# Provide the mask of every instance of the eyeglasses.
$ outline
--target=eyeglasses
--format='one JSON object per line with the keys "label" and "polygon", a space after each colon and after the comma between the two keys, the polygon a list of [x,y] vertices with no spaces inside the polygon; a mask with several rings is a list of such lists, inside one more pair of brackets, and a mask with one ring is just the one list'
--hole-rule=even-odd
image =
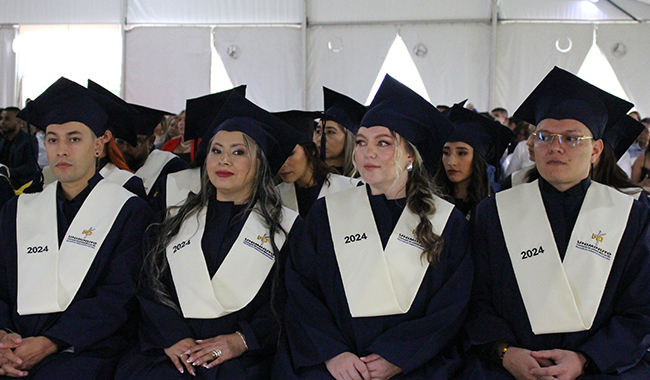
{"label": "eyeglasses", "polygon": [[534,138],[534,143],[550,147],[553,143],[555,138],[557,136],[559,144],[565,147],[575,147],[579,145],[582,140],[594,139],[590,136],[576,136],[559,134],[555,134],[541,131],[543,132],[533,132]]}

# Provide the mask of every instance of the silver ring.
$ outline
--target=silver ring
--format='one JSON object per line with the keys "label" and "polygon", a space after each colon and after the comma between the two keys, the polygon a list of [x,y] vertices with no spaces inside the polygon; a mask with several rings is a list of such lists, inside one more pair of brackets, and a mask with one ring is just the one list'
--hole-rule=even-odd
{"label": "silver ring", "polygon": [[222,351],[221,350],[217,348],[218,349],[212,350],[212,352],[213,358],[216,359],[222,355]]}

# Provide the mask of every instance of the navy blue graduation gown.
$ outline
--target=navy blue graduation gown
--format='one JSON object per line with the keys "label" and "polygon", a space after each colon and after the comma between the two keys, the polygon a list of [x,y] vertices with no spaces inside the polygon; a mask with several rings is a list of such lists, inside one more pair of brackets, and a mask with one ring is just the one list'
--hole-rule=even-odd
{"label": "navy blue graduation gown", "polygon": [[6,177],[2,176],[0,176],[0,209],[12,198],[15,196],[14,190],[13,189],[9,181]]}
{"label": "navy blue graduation gown", "polygon": [[[475,267],[475,278],[469,315],[466,327],[475,355],[468,365],[474,365],[472,379],[512,379],[511,375],[503,368],[494,351],[494,342],[506,341],[515,346],[533,350],[561,349],[581,352],[589,356],[596,367],[592,369],[596,374],[583,377],[603,379],[611,377],[597,374],[619,375],[617,379],[650,379],[650,367],[647,362],[650,337],[650,210],[636,201],[632,207],[628,222],[617,252],[596,317],[590,330],[581,332],[535,335],[530,325],[505,243],[494,198],[487,198],[477,209],[473,231],[473,240]],[[590,182],[589,178],[562,194],[540,178],[542,197],[560,255],[564,256],[579,210]],[[535,233],[525,230],[526,221],[522,221],[522,233]]]}
{"label": "navy blue graduation gown", "polygon": [[[242,379],[264,379],[269,377],[273,358],[276,349],[281,322],[279,317],[283,312],[284,296],[282,290],[272,295],[276,271],[274,267],[254,299],[239,311],[214,319],[203,319],[185,318],[180,312],[160,303],[148,288],[144,286],[138,294],[141,309],[140,338],[140,349],[125,356],[116,375],[116,379],[181,379],[185,378],[237,380]],[[180,374],[163,350],[186,338],[204,339],[233,333],[238,330],[245,336],[249,350],[241,356],[210,369],[195,367],[197,376],[193,377],[187,372]],[[214,275],[238,237],[249,213],[240,214],[244,206],[234,206],[232,202],[222,202],[210,200],[206,221],[206,227],[201,243],[210,276]],[[163,280],[175,304],[179,304],[171,276],[168,272]],[[145,248],[150,247],[159,231],[152,229],[146,235]],[[288,247],[294,232],[290,232],[289,238],[281,252],[281,256],[287,255],[290,249]],[[296,218],[292,231],[300,227],[303,220]]]}
{"label": "navy blue graduation gown", "polygon": [[[453,374],[460,363],[452,348],[457,334],[463,324],[469,299],[473,272],[467,236],[468,232],[467,221],[457,210],[453,211],[442,234],[445,242],[438,264],[429,267],[408,313],[386,316],[353,318],[350,313],[333,246],[325,199],[318,199],[306,219],[304,232],[296,239],[300,250],[293,250],[286,267],[286,283],[288,294],[285,323],[288,340],[279,350],[274,371],[274,379],[332,379],[324,362],[344,352],[351,352],[360,357],[375,353],[404,370],[394,379],[453,379]],[[404,207],[403,202],[389,201],[382,195],[370,197],[371,206],[382,242],[385,246]]]}
{"label": "navy blue graduation gown", "polygon": [[[61,352],[50,356],[30,370],[29,378],[46,379],[79,379],[112,378],[112,369],[118,357],[127,346],[129,337],[133,332],[133,318],[138,309],[135,294],[137,277],[141,267],[141,239],[152,215],[147,203],[136,197],[132,197],[124,205],[99,251],[72,302],[64,312],[21,316],[17,312],[17,269],[16,220],[17,198],[12,199],[0,214],[0,300],[0,328],[11,330],[24,337],[45,336],[66,347],[71,346],[75,353]],[[95,173],[87,188],[71,201],[65,200],[60,189],[57,193],[57,216],[59,245],[63,239],[68,227],[93,187],[103,178]]]}

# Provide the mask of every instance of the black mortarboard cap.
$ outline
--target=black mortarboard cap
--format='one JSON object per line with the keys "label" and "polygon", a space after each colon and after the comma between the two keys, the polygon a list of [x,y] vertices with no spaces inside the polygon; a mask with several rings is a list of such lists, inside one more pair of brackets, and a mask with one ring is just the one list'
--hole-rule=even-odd
{"label": "black mortarboard cap", "polygon": [[289,110],[291,111],[276,112],[271,114],[273,115],[291,126],[299,133],[300,143],[307,143],[313,141],[313,135],[315,127],[315,119],[322,117],[322,112],[316,111],[311,111]]}
{"label": "black mortarboard cap", "polygon": [[408,87],[388,75],[386,75],[381,85],[361,122],[362,127],[384,126],[391,130],[396,132],[415,146],[418,150],[424,161],[425,166],[430,174],[440,158],[444,144],[455,128],[453,124],[439,112],[437,108]]}
{"label": "black mortarboard cap", "polygon": [[87,84],[90,91],[95,94],[95,99],[102,99],[101,104],[108,116],[107,128],[112,132],[115,138],[120,138],[133,146],[137,146],[137,135],[135,129],[135,119],[136,111],[126,102],[105,88],[88,78]]}
{"label": "black mortarboard cap", "polygon": [[134,117],[135,121],[135,129],[137,135],[151,136],[153,134],[156,127],[162,121],[166,115],[172,115],[172,113],[139,105],[128,103],[137,112]]}
{"label": "black mortarboard cap", "polygon": [[45,131],[48,125],[55,124],[62,124],[73,121],[82,123],[89,127],[97,136],[103,135],[107,127],[108,116],[101,104],[101,100],[86,88],[66,78],[61,77],[36,98],[30,102],[26,106],[17,116],[21,119],[40,128]]}
{"label": "black mortarboard cap", "polygon": [[500,158],[515,134],[508,127],[504,126],[500,123],[487,118],[477,113],[464,108],[465,101],[454,105],[448,110],[443,113],[454,125],[454,131],[447,141],[452,142],[460,141],[469,144],[474,150],[478,154],[488,163],[494,166],[498,166]]}
{"label": "black mortarboard cap", "polygon": [[299,142],[299,135],[294,128],[246,99],[237,92],[233,91],[210,127],[211,133],[205,136],[201,144],[206,152],[209,141],[213,135],[222,130],[229,131],[241,131],[256,141],[266,156],[274,176],[278,172],[295,147]]}
{"label": "black mortarboard cap", "polygon": [[646,127],[643,124],[635,119],[627,115],[625,115],[614,125],[606,129],[602,137],[603,142],[609,145],[613,150],[617,160],[619,160]]}
{"label": "black mortarboard cap", "polygon": [[184,137],[185,141],[194,140],[202,137],[209,132],[211,124],[220,111],[232,91],[236,91],[245,98],[246,93],[246,85],[241,85],[232,89],[187,100],[186,103],[185,128]]}
{"label": "black mortarboard cap", "polygon": [[356,134],[360,125],[360,123],[366,111],[366,107],[362,104],[347,96],[325,87],[323,87],[324,99],[324,113],[326,120],[332,120],[342,125],[354,134]]}
{"label": "black mortarboard cap", "polygon": [[541,121],[548,118],[560,120],[571,119],[581,122],[591,131],[595,140],[600,139],[606,127],[612,126],[632,108],[633,104],[617,97],[592,85],[571,73],[555,66],[551,71],[533,91],[522,104],[513,116],[536,126]]}

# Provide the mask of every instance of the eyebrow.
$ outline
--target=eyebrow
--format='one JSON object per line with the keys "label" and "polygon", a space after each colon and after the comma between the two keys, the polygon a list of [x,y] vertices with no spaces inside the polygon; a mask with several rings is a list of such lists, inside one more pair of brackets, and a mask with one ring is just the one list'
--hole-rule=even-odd
{"label": "eyebrow", "polygon": [[[76,135],[80,135],[83,134],[79,131],[73,131],[65,133],[66,136]],[[51,131],[50,131],[46,133],[46,135],[50,135],[59,136],[59,134]]]}
{"label": "eyebrow", "polygon": [[[243,143],[234,143],[230,145],[230,147],[234,147],[241,146],[245,147],[247,146]],[[215,146],[224,147],[224,145],[218,142],[213,142],[212,146]]]}

